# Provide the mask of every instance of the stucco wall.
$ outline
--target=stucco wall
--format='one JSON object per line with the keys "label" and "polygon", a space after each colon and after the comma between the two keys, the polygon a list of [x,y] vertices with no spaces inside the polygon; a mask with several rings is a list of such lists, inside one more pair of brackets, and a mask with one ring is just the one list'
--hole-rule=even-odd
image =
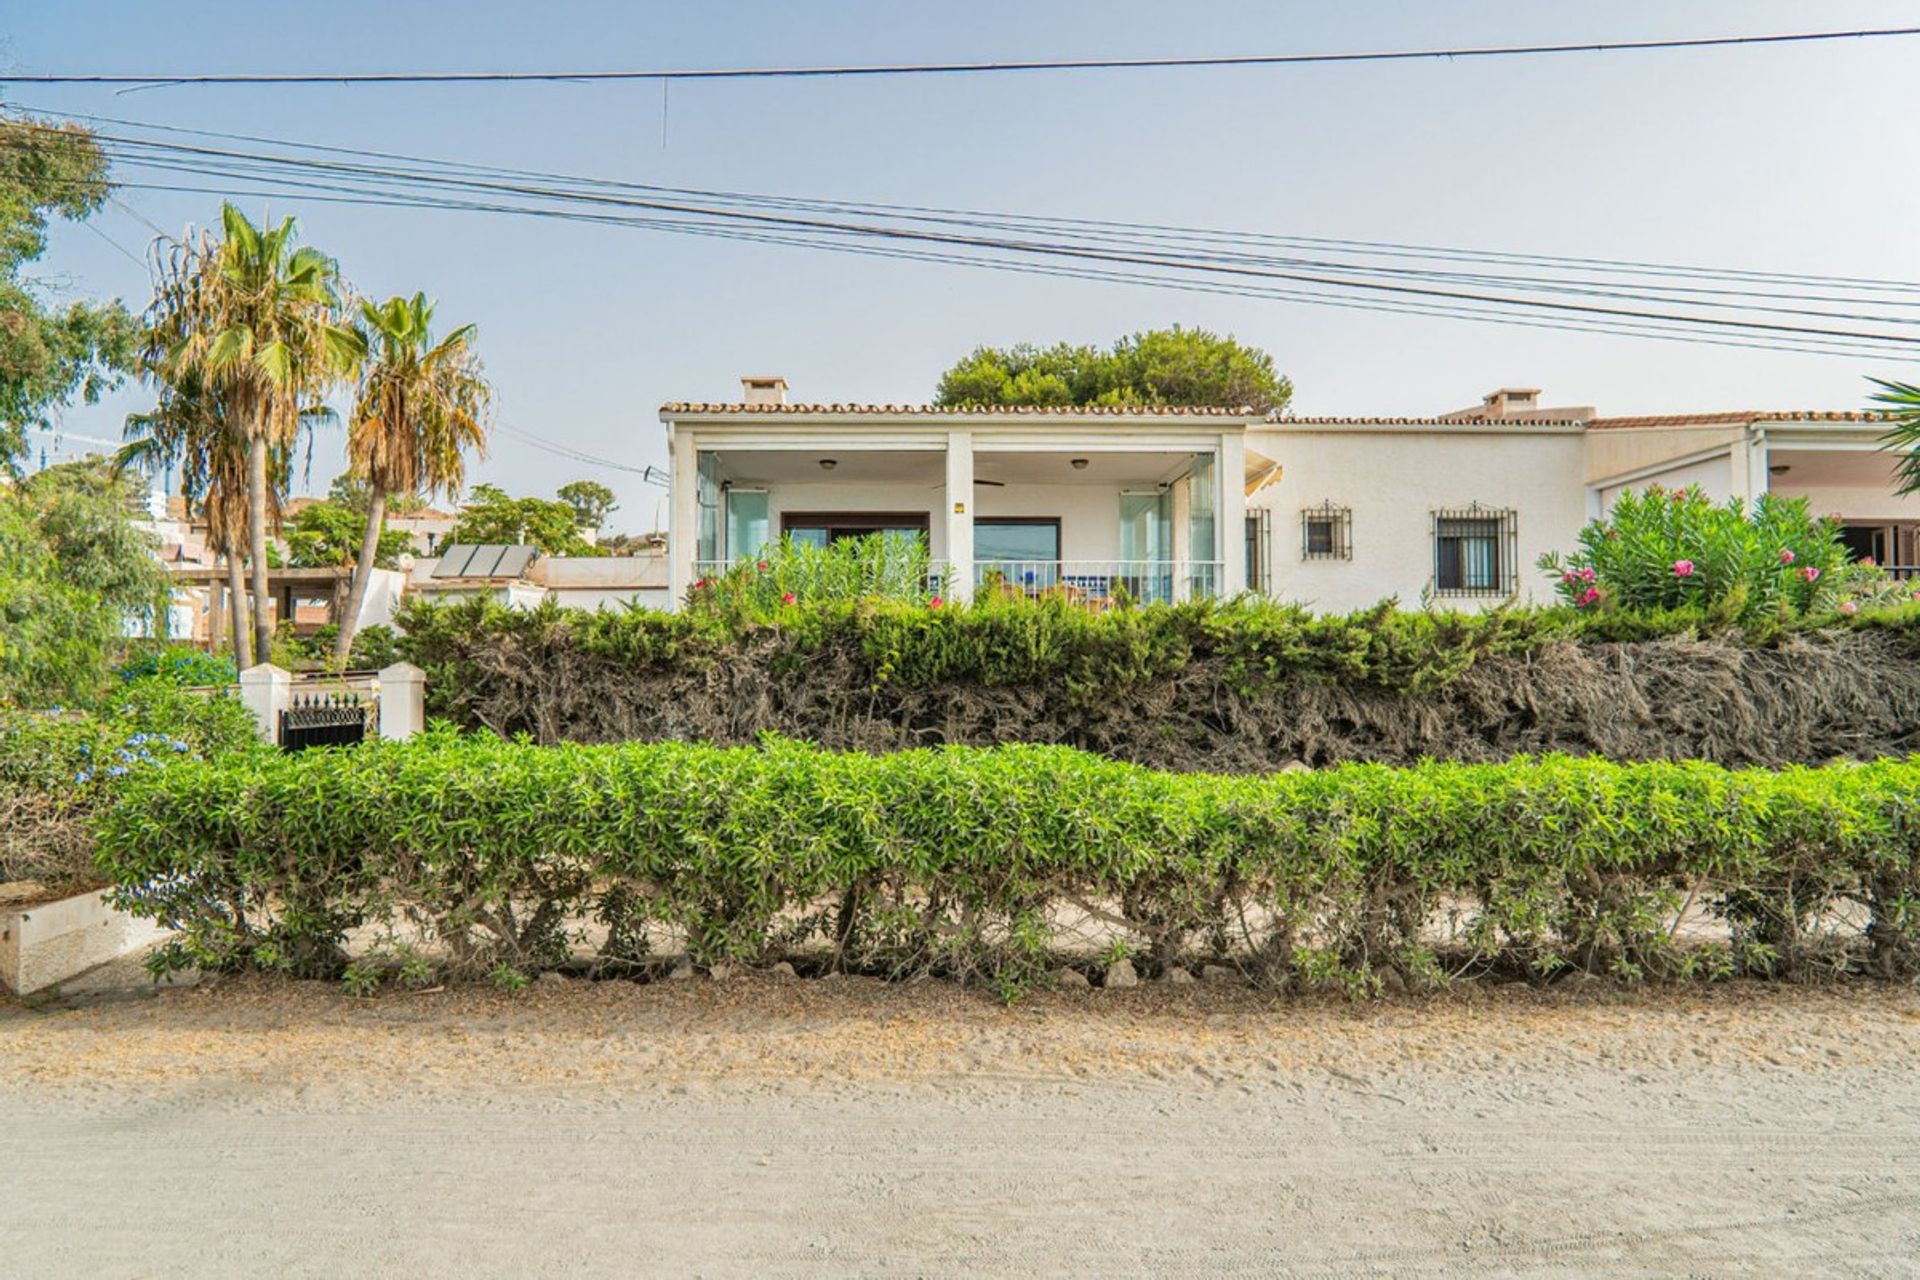
{"label": "stucco wall", "polygon": [[1689,457],[1713,449],[1730,445],[1744,438],[1745,428],[1739,425],[1700,427],[1603,428],[1586,432],[1585,476],[1589,482],[1598,482],[1674,459]]}
{"label": "stucco wall", "polygon": [[1731,455],[1722,455],[1683,466],[1671,468],[1636,480],[1630,484],[1609,486],[1600,491],[1602,513],[1609,512],[1621,494],[1629,489],[1636,490],[1655,485],[1670,489],[1699,486],[1710,500],[1718,503],[1727,501],[1734,493]]}
{"label": "stucco wall", "polygon": [[[1431,582],[1433,562],[1432,512],[1474,504],[1517,511],[1518,577],[1522,597],[1545,600],[1551,590],[1533,563],[1546,550],[1570,550],[1587,518],[1587,492],[1583,482],[1584,442],[1579,431],[1474,430],[1451,426],[1424,431],[1286,427],[1248,432],[1248,447],[1282,464],[1282,477],[1249,499],[1249,507],[1271,512],[1273,594],[1323,610],[1344,613],[1396,595],[1404,606],[1416,606]],[[1352,560],[1303,560],[1301,552],[1301,511],[1328,501],[1351,509]],[[1487,598],[1447,596],[1440,603],[1469,610],[1498,603]]]}

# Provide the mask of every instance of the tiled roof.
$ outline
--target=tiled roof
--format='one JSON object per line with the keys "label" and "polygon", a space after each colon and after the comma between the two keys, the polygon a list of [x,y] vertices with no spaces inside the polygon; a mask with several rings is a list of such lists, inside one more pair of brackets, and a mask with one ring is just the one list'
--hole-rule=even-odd
{"label": "tiled roof", "polygon": [[918,416],[1095,417],[1255,417],[1257,412],[1250,408],[1233,409],[1209,406],[946,406],[915,404],[669,402],[661,407],[662,415],[689,414],[827,415],[838,416],[860,415],[885,417]]}
{"label": "tiled roof", "polygon": [[1744,425],[1762,421],[1810,421],[1871,423],[1891,420],[1893,415],[1888,412],[1849,410],[1781,411],[1744,410],[1712,413],[1649,415],[1592,419],[1587,426],[1596,429],[1608,429],[1729,425]]}
{"label": "tiled roof", "polygon": [[1459,418],[1368,416],[1321,416],[1299,417],[1288,416],[1267,419],[1271,425],[1403,426],[1464,427],[1480,426],[1565,427],[1582,425],[1576,420],[1493,417]]}

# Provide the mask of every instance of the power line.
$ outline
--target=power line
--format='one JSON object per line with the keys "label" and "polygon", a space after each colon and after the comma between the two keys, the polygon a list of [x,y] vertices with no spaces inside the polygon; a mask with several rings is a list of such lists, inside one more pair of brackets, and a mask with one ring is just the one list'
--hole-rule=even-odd
{"label": "power line", "polygon": [[[1920,282],[1706,267],[1582,256],[1541,254],[1181,226],[1165,224],[1022,214],[921,205],[866,202],[669,186],[500,166],[219,131],[154,124],[114,117],[41,111],[83,121],[162,133],[255,143],[499,177],[555,182],[583,187],[673,195],[767,207],[857,214],[1012,229],[1035,229],[1104,236],[1125,235],[1176,242],[1309,247],[1323,253],[1396,257],[1485,264],[1568,267],[1605,273],[1828,287],[1875,293],[1920,293]],[[1639,287],[1687,292],[1683,287],[1642,283]],[[1804,295],[1756,293],[1747,296],[1805,297]],[[1806,300],[1857,301],[1853,298],[1811,298]],[[1703,290],[1722,295],[1737,291]]]}
{"label": "power line", "polygon": [[[1067,237],[1066,242],[1014,240],[761,212],[767,209],[834,207],[869,220],[905,207],[714,192],[718,201],[748,206],[735,208],[609,195],[602,189],[675,190],[555,175],[561,186],[473,179],[451,173],[340,163],[100,134],[102,146],[128,165],[226,180],[252,178],[297,191],[302,199],[322,202],[512,214],[669,231],[1055,276],[1410,314],[1828,355],[1879,355],[1920,342],[1911,336],[1607,307],[1383,283],[1355,276],[1498,280],[1510,287],[1560,294],[1587,294],[1577,281],[1421,271],[1409,268],[1220,252],[1184,253],[1181,237],[1255,235],[1167,230],[1175,248],[1155,242],[1138,252],[1113,251],[1136,245],[1115,233],[1080,228],[1141,225],[957,212],[938,221],[963,228],[1004,226]],[[122,188],[189,191],[234,196],[287,195],[221,186],[121,183]],[[1750,311],[1754,305],[1655,295],[1658,304]],[[1265,262],[1306,263],[1338,274],[1322,277],[1247,267]],[[1076,258],[1043,266],[981,256],[988,252]],[[515,176],[519,171],[405,157],[438,170],[465,169]],[[1387,290],[1390,296],[1363,301],[1316,290]],[[554,200],[588,204],[592,211],[502,201]],[[294,148],[362,155],[354,149],[280,142]],[[1853,297],[1854,304],[1883,307],[1912,305]],[[1742,291],[1699,289],[1704,296],[1750,296]],[[846,243],[858,239],[900,240],[886,247]],[[1533,309],[1530,321],[1501,308]],[[1792,315],[1820,315],[1804,309],[1779,308]],[[1893,287],[1886,282],[1866,281],[1869,288]],[[1241,280],[1206,280],[1221,273]],[[1636,282],[1641,289],[1673,288]]]}
{"label": "power line", "polygon": [[[240,161],[242,175],[259,176],[261,164],[298,172],[314,171],[354,179],[441,189],[474,190],[517,198],[556,198],[589,205],[644,209],[708,220],[805,231],[960,246],[1093,261],[1242,276],[1397,295],[1633,320],[1669,321],[1753,333],[1769,332],[1908,345],[1920,340],[1904,335],[1721,316],[1705,316],[1442,288],[1431,285],[1353,278],[1229,263],[1214,255],[1131,252],[1059,241],[1016,240],[885,224],[865,223],[666,200],[586,192],[537,185],[235,151],[106,136],[105,143],[189,156],[192,161],[144,159],[136,152],[130,163],[229,177],[236,175],[221,165]],[[311,184],[274,175],[273,181],[297,187]],[[1813,315],[1803,309],[1792,314]]]}
{"label": "power line", "polygon": [[231,85],[581,83],[639,81],[772,79],[1216,68],[1483,59],[1523,56],[1691,50],[1920,36],[1920,26],[1811,32],[1434,49],[1169,57],[820,65],[815,66],[545,71],[209,73],[0,73],[0,83],[124,85],[150,87]]}

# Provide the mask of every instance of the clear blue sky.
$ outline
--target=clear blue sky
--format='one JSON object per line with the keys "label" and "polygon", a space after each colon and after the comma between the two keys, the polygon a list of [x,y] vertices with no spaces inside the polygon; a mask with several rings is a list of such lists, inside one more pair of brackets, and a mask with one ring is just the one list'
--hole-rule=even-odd
{"label": "clear blue sky", "polygon": [[[36,107],[671,184],[1818,273],[1920,279],[1919,181],[1901,143],[1920,64],[1920,40],[1439,64],[674,85],[664,147],[658,86],[320,87],[11,90],[12,99]],[[1549,403],[1597,403],[1604,412],[1860,405],[1867,368],[1855,360],[1755,353],[1192,295],[503,217],[317,206],[289,208],[366,294],[428,291],[446,323],[476,322],[505,423],[631,463],[662,462],[661,401],[734,398],[740,373],[784,373],[797,399],[924,401],[944,367],[978,343],[1094,341],[1173,321],[1219,329],[1271,350],[1295,382],[1300,413],[1426,413],[1463,406],[1498,384],[1543,386]],[[592,68],[1228,53],[1618,39],[1904,24],[1920,16],[1912,0],[1737,0],[1234,2],[972,0],[967,4],[332,0],[327,5],[16,3],[0,8],[0,60],[15,70],[231,71]],[[41,273],[77,293],[146,300],[145,272],[93,230],[61,230]],[[591,469],[502,438],[477,478],[545,494]],[[168,229],[213,218],[213,198],[132,192],[139,213]],[[69,433],[115,437],[139,390],[66,416]],[[616,526],[652,528],[657,494],[628,474],[603,473],[624,502]],[[140,220],[111,208],[94,225],[137,256],[152,234]],[[338,441],[321,440],[312,471],[318,489],[338,470]]]}

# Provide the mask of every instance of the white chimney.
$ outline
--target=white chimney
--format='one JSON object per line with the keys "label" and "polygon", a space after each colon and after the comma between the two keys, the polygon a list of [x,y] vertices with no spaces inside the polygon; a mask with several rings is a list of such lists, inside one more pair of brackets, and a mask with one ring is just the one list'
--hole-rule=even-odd
{"label": "white chimney", "polygon": [[748,405],[782,405],[786,403],[787,381],[778,376],[741,377],[744,403]]}

